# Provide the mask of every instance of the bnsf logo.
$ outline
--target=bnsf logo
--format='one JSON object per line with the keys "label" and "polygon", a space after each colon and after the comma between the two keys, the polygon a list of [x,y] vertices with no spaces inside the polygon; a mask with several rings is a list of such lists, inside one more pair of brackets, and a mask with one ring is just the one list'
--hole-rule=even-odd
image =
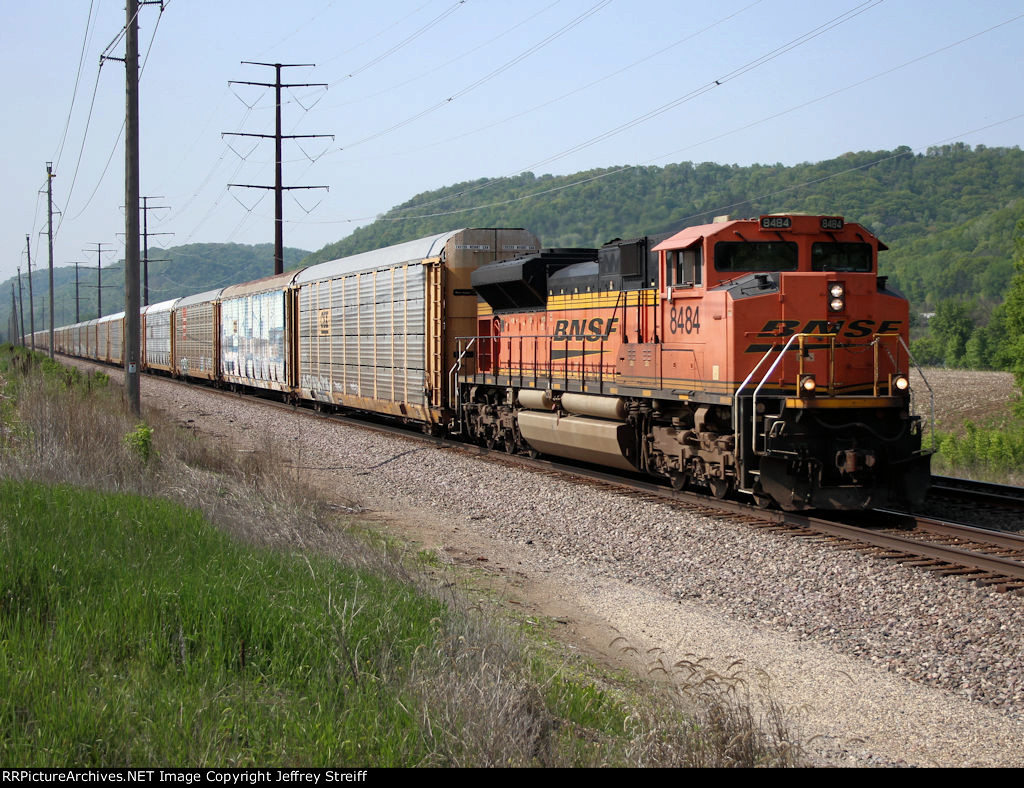
{"label": "bnsf logo", "polygon": [[615,327],[618,322],[619,318],[612,318],[606,321],[602,318],[593,318],[588,322],[584,320],[557,320],[553,335],[553,339],[587,341],[596,341],[609,338],[611,334],[615,332]]}
{"label": "bnsf logo", "polygon": [[809,321],[800,329],[801,321],[795,320],[769,320],[756,336],[761,337],[789,337],[796,333],[815,334],[837,334],[846,338],[863,338],[873,333],[884,334],[897,333],[903,321],[891,320],[877,322],[873,320],[861,319],[852,321],[848,325],[843,321],[830,322],[825,320],[815,320]]}

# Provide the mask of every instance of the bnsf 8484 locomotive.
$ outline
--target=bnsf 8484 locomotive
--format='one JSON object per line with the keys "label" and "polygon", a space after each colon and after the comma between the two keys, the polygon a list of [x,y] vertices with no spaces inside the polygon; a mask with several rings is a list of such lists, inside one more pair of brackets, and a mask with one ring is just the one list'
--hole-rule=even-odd
{"label": "bnsf 8484 locomotive", "polygon": [[[835,217],[793,215],[699,225],[670,236],[613,242],[600,249],[541,249],[534,234],[516,229],[459,230],[142,308],[142,368],[148,371],[274,392],[291,399],[382,414],[515,452],[544,453],[653,474],[681,487],[691,483],[721,497],[735,490],[788,509],[873,507],[892,499],[921,500],[928,486],[930,452],[922,449],[921,423],[909,406],[908,304],[876,275],[880,242],[864,228]],[[56,351],[117,364],[124,362],[124,313],[57,329]],[[50,337],[40,331],[35,344],[43,348]]]}
{"label": "bnsf 8484 locomotive", "polygon": [[471,284],[486,303],[480,305],[477,336],[463,338],[454,372],[458,382],[456,412],[460,429],[474,439],[510,449],[570,457],[667,478],[677,488],[693,483],[720,497],[737,490],[787,509],[855,509],[881,506],[892,499],[919,503],[928,488],[930,451],[922,449],[922,424],[909,405],[908,303],[877,275],[877,253],[887,247],[863,227],[832,216],[778,215],[690,227],[674,235],[611,242],[599,250],[552,249],[479,268]]}

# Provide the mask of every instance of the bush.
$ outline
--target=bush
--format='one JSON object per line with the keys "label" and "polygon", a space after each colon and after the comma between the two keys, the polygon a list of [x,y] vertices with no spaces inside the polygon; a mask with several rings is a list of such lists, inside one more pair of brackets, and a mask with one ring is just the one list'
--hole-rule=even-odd
{"label": "bush", "polygon": [[136,428],[125,436],[125,441],[129,448],[142,460],[143,464],[148,464],[151,454],[152,449],[153,429],[145,424],[140,422]]}

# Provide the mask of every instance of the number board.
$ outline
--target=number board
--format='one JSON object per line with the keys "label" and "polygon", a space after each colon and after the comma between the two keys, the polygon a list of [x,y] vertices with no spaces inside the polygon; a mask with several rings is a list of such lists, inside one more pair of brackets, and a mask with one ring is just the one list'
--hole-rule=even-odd
{"label": "number board", "polygon": [[770,230],[791,229],[792,225],[792,221],[791,217],[785,216],[762,216],[760,219],[760,225],[761,229]]}
{"label": "number board", "polygon": [[318,312],[318,316],[319,336],[329,336],[331,333],[331,309],[320,309]]}
{"label": "number board", "polygon": [[842,217],[822,217],[820,220],[820,228],[824,231],[841,231],[844,226],[844,221]]}

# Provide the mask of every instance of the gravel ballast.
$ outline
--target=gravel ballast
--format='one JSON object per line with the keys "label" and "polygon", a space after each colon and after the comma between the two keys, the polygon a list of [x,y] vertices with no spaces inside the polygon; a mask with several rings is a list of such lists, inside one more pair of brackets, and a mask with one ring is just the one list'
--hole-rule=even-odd
{"label": "gravel ballast", "polygon": [[806,541],[574,481],[485,461],[459,449],[427,448],[404,439],[332,423],[160,379],[145,378],[142,398],[203,433],[221,435],[242,447],[263,445],[267,435],[281,435],[300,473],[380,516],[433,531],[441,552],[480,554],[489,568],[505,567],[542,585],[552,602],[605,625],[608,641],[594,645],[607,653],[634,654],[641,669],[682,663],[739,677],[746,691],[767,692],[796,718],[818,763],[831,765],[1024,766],[1024,596],[1002,594],[816,541]]}

